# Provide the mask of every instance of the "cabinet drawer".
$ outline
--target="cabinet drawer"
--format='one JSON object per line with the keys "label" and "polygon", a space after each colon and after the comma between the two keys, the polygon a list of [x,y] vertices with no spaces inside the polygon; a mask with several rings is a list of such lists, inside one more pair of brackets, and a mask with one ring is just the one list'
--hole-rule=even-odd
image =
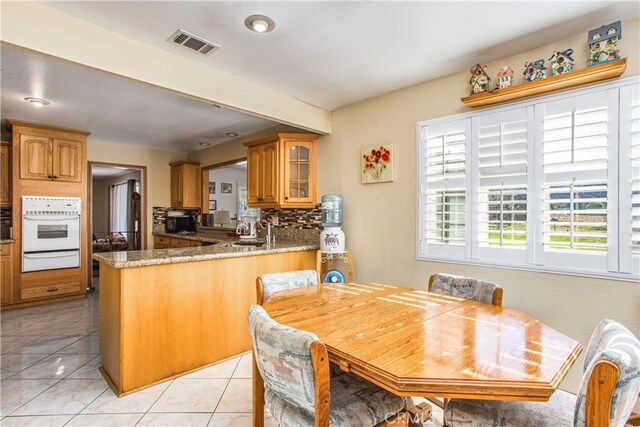
{"label": "cabinet drawer", "polygon": [[49,297],[71,293],[76,293],[81,291],[81,282],[75,282],[71,283],[67,283],[27,288],[22,288],[20,291],[20,296],[21,300]]}
{"label": "cabinet drawer", "polygon": [[7,256],[11,255],[11,245],[9,244],[2,244],[4,245],[0,245],[0,256]]}
{"label": "cabinet drawer", "polygon": [[162,249],[171,247],[171,238],[168,237],[154,236],[154,249]]}
{"label": "cabinet drawer", "polygon": [[171,241],[171,247],[173,248],[190,247],[191,240],[182,239],[178,239],[172,238]]}
{"label": "cabinet drawer", "polygon": [[191,248],[192,247],[202,246],[202,242],[200,241],[191,241],[190,244]]}

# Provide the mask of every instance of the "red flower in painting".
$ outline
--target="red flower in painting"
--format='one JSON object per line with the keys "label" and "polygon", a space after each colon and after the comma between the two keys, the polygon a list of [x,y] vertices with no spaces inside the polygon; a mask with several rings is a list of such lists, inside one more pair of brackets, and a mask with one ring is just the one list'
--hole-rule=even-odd
{"label": "red flower in painting", "polygon": [[391,161],[391,153],[389,149],[384,146],[381,146],[377,149],[372,149],[369,154],[365,154],[362,156],[364,164],[364,168],[363,173],[369,173],[374,181],[380,180],[387,166]]}

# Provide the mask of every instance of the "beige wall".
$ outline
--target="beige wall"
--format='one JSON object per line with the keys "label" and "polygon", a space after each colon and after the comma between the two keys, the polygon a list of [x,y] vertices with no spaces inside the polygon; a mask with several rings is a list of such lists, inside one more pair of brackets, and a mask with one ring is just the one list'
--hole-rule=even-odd
{"label": "beige wall", "polygon": [[[423,289],[430,274],[444,272],[492,280],[502,285],[505,291],[504,304],[524,311],[562,332],[586,344],[596,323],[602,318],[614,318],[640,335],[640,287],[637,283],[506,269],[421,261],[416,261],[416,123],[423,120],[446,116],[467,111],[459,99],[469,94],[467,71],[384,95],[339,109],[332,113],[332,134],[321,138],[319,145],[319,194],[336,193],[344,195],[346,242],[354,254],[354,272],[356,280],[397,283]],[[394,183],[362,185],[360,181],[360,148],[381,143],[394,143],[396,152],[395,169],[396,175]],[[488,64],[488,73],[493,77],[502,65],[509,64],[516,72],[516,83],[521,83],[524,61],[550,57],[552,51],[571,47],[575,50],[576,68],[584,68],[587,52],[585,32],[573,38]],[[623,22],[624,39],[620,43],[622,54],[628,58],[628,68],[624,77],[639,75],[639,20]],[[561,387],[574,391],[579,387],[579,361]]]}
{"label": "beige wall", "polygon": [[115,144],[93,141],[89,136],[88,149],[88,161],[136,166],[146,166],[147,172],[146,194],[143,182],[143,201],[146,197],[147,211],[145,221],[146,221],[147,247],[152,247],[152,208],[156,206],[165,207],[170,205],[170,170],[169,163],[181,160],[186,160],[187,154],[185,153],[157,150],[136,146],[120,144]]}
{"label": "beige wall", "polygon": [[114,177],[94,178],[92,188],[92,217],[93,221],[92,225],[93,229],[92,232],[100,239],[109,232],[109,216],[110,186],[125,183],[130,179],[141,181],[141,172],[136,170],[119,176]]}

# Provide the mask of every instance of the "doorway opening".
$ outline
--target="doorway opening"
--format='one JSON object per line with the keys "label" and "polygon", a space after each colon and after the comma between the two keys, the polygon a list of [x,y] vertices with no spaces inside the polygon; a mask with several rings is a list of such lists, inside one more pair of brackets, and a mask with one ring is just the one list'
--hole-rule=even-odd
{"label": "doorway opening", "polygon": [[89,162],[89,186],[88,190],[89,198],[89,216],[88,220],[89,232],[92,242],[89,252],[89,265],[93,267],[89,269],[89,291],[93,291],[97,288],[99,281],[99,264],[91,258],[96,253],[141,250],[146,247],[146,167],[142,166],[95,162]]}
{"label": "doorway opening", "polygon": [[230,227],[234,229],[242,216],[255,216],[259,218],[260,210],[251,208],[247,205],[247,162],[245,157],[226,162],[202,167],[202,203],[203,225],[219,228]]}

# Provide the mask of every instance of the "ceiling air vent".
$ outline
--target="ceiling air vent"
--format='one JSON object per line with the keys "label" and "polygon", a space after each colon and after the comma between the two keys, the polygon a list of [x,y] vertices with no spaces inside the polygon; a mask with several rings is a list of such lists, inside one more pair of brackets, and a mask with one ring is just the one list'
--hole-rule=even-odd
{"label": "ceiling air vent", "polygon": [[205,40],[205,39],[198,37],[183,30],[179,29],[167,40],[205,55],[211,52],[220,48],[220,46]]}

